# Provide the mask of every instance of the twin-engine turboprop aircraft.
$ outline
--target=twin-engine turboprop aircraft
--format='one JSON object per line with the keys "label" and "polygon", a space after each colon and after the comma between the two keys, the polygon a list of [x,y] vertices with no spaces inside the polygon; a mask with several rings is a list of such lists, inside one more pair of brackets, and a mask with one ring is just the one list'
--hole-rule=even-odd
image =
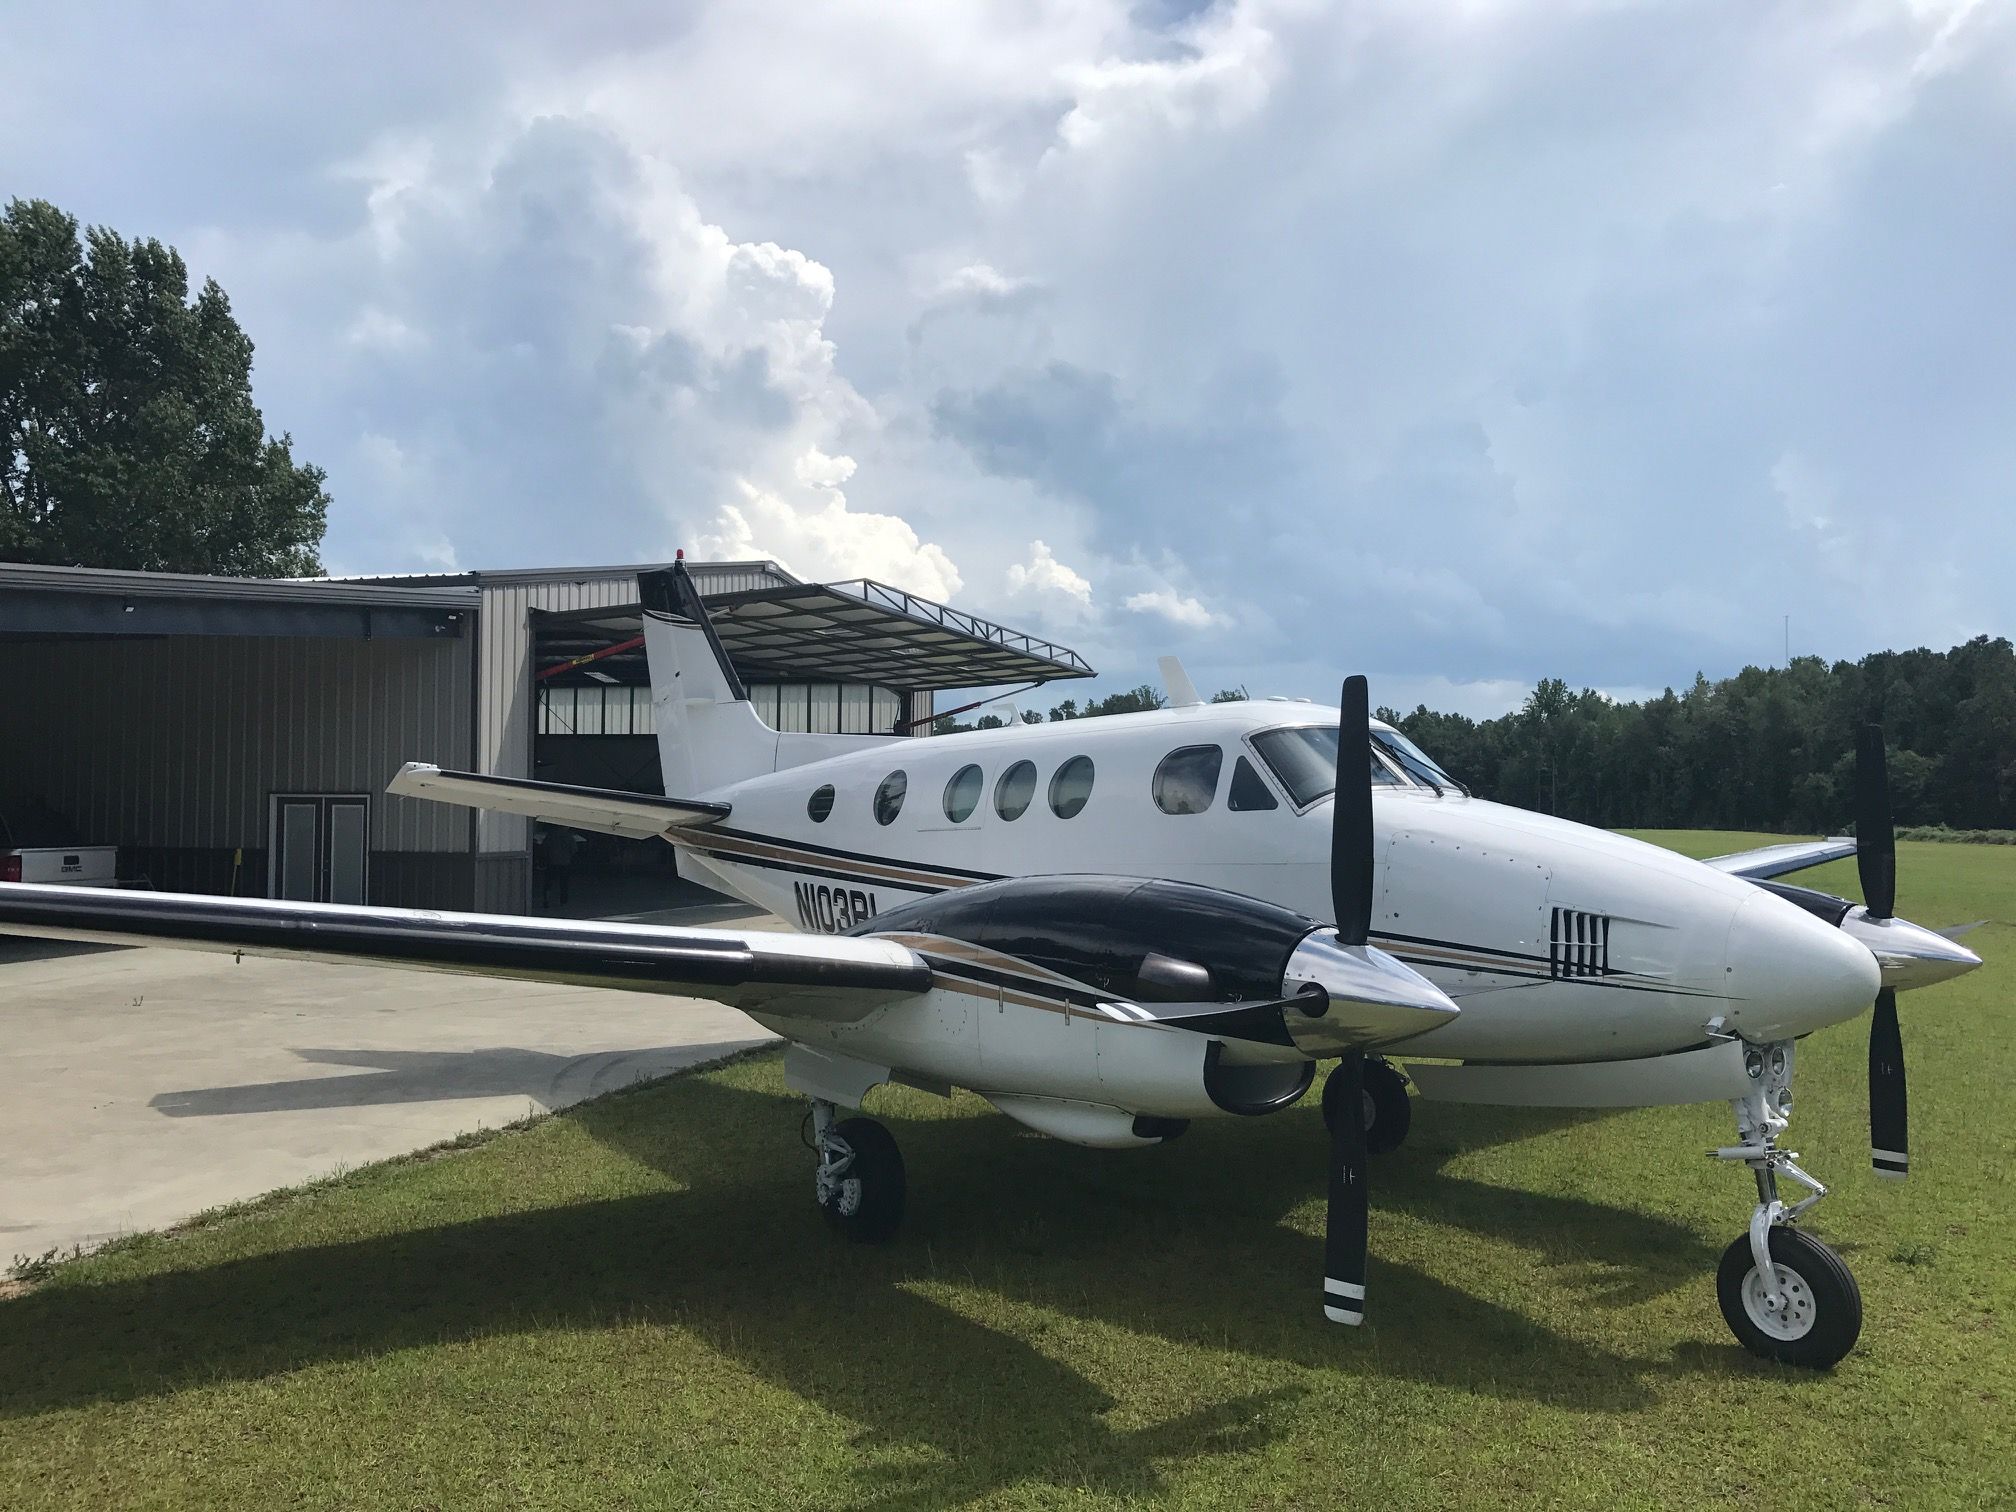
{"label": "twin-engine turboprop aircraft", "polygon": [[[1857,829],[1866,839],[1772,847],[1703,864],[1609,833],[1477,800],[1395,730],[1368,719],[1364,679],[1347,681],[1341,711],[1278,700],[1206,705],[1170,663],[1172,707],[1153,713],[914,740],[776,732],[760,722],[683,569],[646,580],[646,632],[667,798],[405,767],[392,791],[531,815],[549,822],[675,843],[683,871],[798,922],[819,938],[22,886],[0,887],[0,930],[335,958],[718,998],[787,1038],[786,1080],[812,1100],[818,1204],[853,1238],[884,1239],[900,1222],[906,1181],[894,1138],[874,1119],[837,1116],[888,1080],[945,1093],[963,1085],[1033,1129],[1094,1147],[1157,1145],[1198,1117],[1266,1115],[1298,1100],[1322,1059],[1339,1059],[1322,1095],[1332,1148],[1322,1307],[1338,1323],[1363,1318],[1367,1153],[1397,1146],[1410,1122],[1409,1075],[1425,1098],[1612,1108],[1728,1099],[1739,1141],[1712,1153],[1755,1173],[1759,1201],[1717,1276],[1724,1319],[1747,1348],[1783,1362],[1828,1367],[1850,1350],[1861,1328],[1860,1294],[1841,1259],[1794,1223],[1826,1191],[1782,1148],[1797,1039],[1877,1005],[1871,1042],[1872,1144],[1879,1174],[1905,1174],[1905,1095],[1894,995],[1980,964],[1952,939],[1892,917],[1893,850],[1879,735],[1863,744]],[[1854,852],[1868,902],[1859,906],[1774,879]],[[1789,1205],[1776,1188],[1781,1175],[1808,1189]]]}

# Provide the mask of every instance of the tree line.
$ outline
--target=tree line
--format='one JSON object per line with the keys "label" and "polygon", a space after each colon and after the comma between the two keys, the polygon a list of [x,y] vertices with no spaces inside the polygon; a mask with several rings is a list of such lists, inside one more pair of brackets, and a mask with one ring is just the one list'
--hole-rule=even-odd
{"label": "tree line", "polygon": [[[1800,658],[1783,668],[1752,668],[1713,682],[1698,673],[1691,687],[1640,702],[1620,702],[1594,690],[1572,691],[1563,679],[1543,679],[1515,713],[1481,721],[1420,706],[1408,714],[1382,707],[1379,717],[1397,726],[1477,795],[1604,827],[1743,829],[1795,833],[1840,832],[1852,825],[1857,731],[1869,721],[1885,727],[1894,818],[1899,825],[2016,830],[2016,652],[2008,639],[1983,636],[1944,652],[1923,649],[1874,653],[1856,662]],[[1165,705],[1163,694],[1146,684],[1091,701],[1065,699],[1047,712],[1052,721],[1152,710]],[[941,716],[933,733],[1003,726],[1001,714],[984,714],[970,724]],[[1222,690],[1213,702],[1244,698],[1241,690]],[[1019,709],[1023,722],[1042,722],[1042,714]]]}
{"label": "tree line", "polygon": [[1483,722],[1419,707],[1409,714],[1379,711],[1474,791],[1511,804],[1607,827],[1713,828],[1840,833],[1852,820],[1857,731],[1871,721],[1885,730],[1894,818],[1899,825],[2016,829],[2016,655],[2008,639],[1981,636],[1947,651],[1882,651],[1853,662],[1800,657],[1784,668],[1752,668],[1713,682],[1698,674],[1690,688],[1640,702],[1619,702],[1591,689],[1573,693],[1559,678],[1541,681],[1517,712]]}

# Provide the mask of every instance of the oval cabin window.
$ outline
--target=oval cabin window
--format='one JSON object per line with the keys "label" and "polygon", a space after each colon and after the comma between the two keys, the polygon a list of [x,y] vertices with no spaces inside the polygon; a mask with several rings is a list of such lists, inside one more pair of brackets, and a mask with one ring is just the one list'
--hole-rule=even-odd
{"label": "oval cabin window", "polygon": [[907,773],[901,769],[888,774],[878,788],[874,797],[874,815],[878,824],[886,826],[892,823],[901,811],[907,791]]}
{"label": "oval cabin window", "polygon": [[976,764],[968,764],[957,771],[947,784],[943,799],[943,806],[946,817],[954,823],[961,823],[971,817],[978,805],[984,783],[981,768]]}
{"label": "oval cabin window", "polygon": [[830,816],[835,800],[835,788],[829,784],[820,787],[814,791],[808,800],[807,807],[808,816],[814,823],[823,823]]}
{"label": "oval cabin window", "polygon": [[995,792],[995,809],[1000,818],[1007,821],[1018,819],[1028,808],[1033,798],[1036,786],[1036,768],[1029,760],[1020,760],[1008,767],[997,781]]}
{"label": "oval cabin window", "polygon": [[1094,777],[1094,768],[1090,757],[1080,755],[1069,759],[1057,770],[1050,782],[1048,796],[1051,809],[1060,818],[1069,819],[1082,811],[1091,794]]}
{"label": "oval cabin window", "polygon": [[1166,815],[1188,815],[1204,813],[1212,807],[1222,764],[1222,749],[1216,745],[1197,745],[1177,749],[1168,754],[1157,767],[1152,780],[1152,792],[1155,805]]}

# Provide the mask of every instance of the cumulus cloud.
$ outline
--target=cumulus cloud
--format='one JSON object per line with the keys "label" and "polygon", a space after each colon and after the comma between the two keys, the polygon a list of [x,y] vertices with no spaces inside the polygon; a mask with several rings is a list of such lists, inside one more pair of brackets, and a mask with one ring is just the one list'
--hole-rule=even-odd
{"label": "cumulus cloud", "polygon": [[1167,588],[1134,593],[1124,600],[1124,607],[1130,611],[1157,615],[1175,624],[1194,629],[1230,625],[1230,618],[1209,609],[1196,597],[1179,594]]}
{"label": "cumulus cloud", "polygon": [[1071,601],[1079,609],[1090,609],[1092,585],[1086,577],[1056,558],[1051,549],[1042,539],[1031,541],[1029,560],[1011,564],[1006,573],[1008,590],[1011,596]]}
{"label": "cumulus cloud", "polygon": [[404,9],[201,22],[82,1],[23,34],[0,114],[0,174],[126,233],[164,236],[221,279],[259,348],[255,382],[269,421],[332,473],[331,560],[358,569],[663,556],[672,546],[780,558],[808,576],[867,573],[1039,628],[1049,616],[1119,681],[1138,681],[1168,627],[1232,629],[1240,662],[1222,680],[1332,697],[1335,671],[1306,661],[1315,638],[1404,683],[1479,707],[1544,674],[1613,689],[1660,685],[1774,655],[1784,612],[1830,657],[2009,629],[2000,563],[2016,557],[2005,479],[2016,472],[2016,310],[2003,295],[2016,201],[1997,192],[2016,119],[2016,15],[1967,0],[1703,8],[1368,0],[1039,0],[1027,6],[805,7],[788,1],[489,12],[477,46],[463,18]]}
{"label": "cumulus cloud", "polygon": [[941,547],[920,541],[914,529],[898,516],[852,511],[838,485],[854,473],[852,458],[826,456],[815,449],[801,456],[796,471],[799,488],[788,498],[743,479],[739,501],[723,505],[695,543],[701,557],[731,560],[770,558],[802,577],[821,579],[856,577],[874,578],[942,602],[959,594],[963,578]]}
{"label": "cumulus cloud", "polygon": [[[480,564],[665,554],[674,545],[741,557],[771,557],[810,577],[873,576],[940,599],[958,593],[962,579],[950,556],[894,512],[857,508],[841,488],[856,472],[849,436],[873,437],[876,409],[842,375],[825,323],[836,298],[835,274],[815,257],[770,239],[738,240],[707,216],[674,170],[590,119],[542,115],[461,154],[383,148],[362,154],[345,169],[359,187],[364,228],[329,254],[347,259],[359,291],[344,327],[346,363],[323,371],[367,429],[356,455],[373,469],[364,524],[381,551],[434,564],[447,551]],[[346,561],[365,555],[339,531],[331,542]]]}

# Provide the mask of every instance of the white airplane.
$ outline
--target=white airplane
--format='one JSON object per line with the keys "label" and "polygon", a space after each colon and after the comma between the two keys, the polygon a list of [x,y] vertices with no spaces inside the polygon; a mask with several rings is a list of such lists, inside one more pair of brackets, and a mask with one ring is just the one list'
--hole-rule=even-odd
{"label": "white airplane", "polygon": [[[1759,1200],[1717,1274],[1721,1312],[1741,1343],[1767,1358],[1824,1369],[1846,1355],[1861,1331],[1860,1293],[1841,1258],[1794,1224],[1826,1191],[1783,1147],[1797,1039],[1875,1006],[1870,1068],[1873,1159],[1879,1175],[1906,1174],[1905,1087],[1894,993],[1969,971],[1980,959],[1951,938],[1892,917],[1894,859],[1879,732],[1862,747],[1858,831],[1867,838],[1781,845],[1701,864],[1636,840],[1476,799],[1396,730],[1369,719],[1364,679],[1348,680],[1341,711],[1278,699],[1207,705],[1170,661],[1171,706],[1159,712],[914,739],[774,732],[757,717],[682,566],[647,579],[645,629],[667,798],[406,766],[390,791],[524,814],[552,823],[676,844],[683,872],[801,924],[814,937],[44,887],[0,886],[0,931],[337,959],[718,998],[786,1038],[786,1082],[812,1100],[818,1205],[851,1238],[879,1241],[899,1226],[906,1192],[902,1156],[882,1123],[838,1114],[892,1080],[942,1094],[965,1086],[1031,1129],[1093,1147],[1144,1147],[1176,1137],[1192,1118],[1266,1115],[1302,1097],[1320,1060],[1338,1058],[1322,1094],[1332,1147],[1322,1306],[1333,1322],[1363,1319],[1367,1154],[1399,1145],[1410,1121],[1409,1079],[1425,1098],[1579,1108],[1729,1100],[1738,1141],[1711,1153],[1754,1172]],[[1770,879],[1851,853],[1863,868],[1864,906]],[[1340,750],[1365,763],[1366,782],[1336,785]],[[1807,1192],[1782,1200],[1781,1176]]]}

